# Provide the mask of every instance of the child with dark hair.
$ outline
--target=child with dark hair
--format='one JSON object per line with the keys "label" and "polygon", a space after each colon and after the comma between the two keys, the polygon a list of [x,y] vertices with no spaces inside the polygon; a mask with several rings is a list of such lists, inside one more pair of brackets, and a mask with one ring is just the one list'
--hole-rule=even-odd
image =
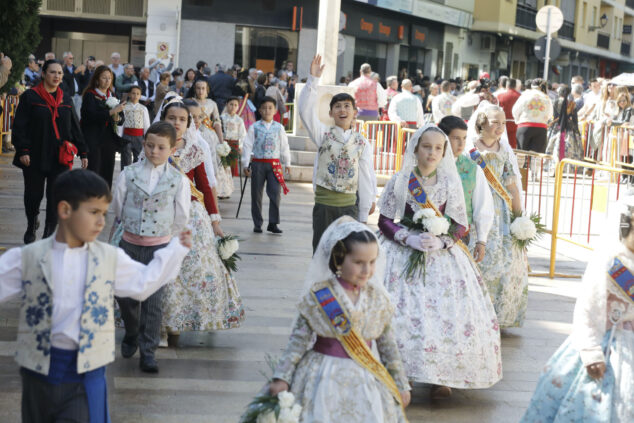
{"label": "child with dark hair", "polygon": [[[220,117],[222,125],[223,133],[224,138],[231,148],[237,152],[240,153],[242,149],[242,145],[247,133],[244,122],[240,115],[239,109],[240,105],[240,101],[238,97],[230,97],[227,101],[224,109]],[[232,168],[232,176],[239,176],[238,162],[236,162]]]}
{"label": "child with dark hair", "polygon": [[461,119],[455,116],[445,116],[437,126],[448,136],[455,161],[457,170],[461,179],[469,227],[469,231],[467,243],[475,261],[479,263],[484,259],[488,234],[493,224],[494,209],[492,196],[482,169],[470,158],[465,153],[465,148],[467,136],[467,124]]}
{"label": "child with dark hair", "polygon": [[358,112],[353,97],[345,93],[336,94],[331,100],[329,115],[334,121],[334,125],[328,126],[322,123],[318,114],[317,86],[324,67],[321,63],[321,57],[317,54],[311,63],[309,80],[299,95],[299,110],[300,116],[312,140],[318,146],[318,153],[315,159],[313,182],[315,194],[315,204],[313,210],[313,250],[316,249],[322,234],[331,223],[343,215],[348,215],[365,223],[374,210],[376,195],[376,178],[373,168],[372,150],[367,140],[353,128]]}
{"label": "child with dark hair", "polygon": [[[324,233],[307,272],[303,291],[298,307],[298,314],[288,344],[275,371],[269,389],[273,395],[289,389],[302,407],[299,422],[394,423],[407,422],[404,410],[411,398],[410,388],[396,342],[392,322],[394,308],[383,286],[384,258],[375,235],[368,227],[344,215],[331,224]],[[371,352],[374,343],[378,351],[378,358]]]}
{"label": "child with dark hair", "polygon": [[53,193],[59,226],[53,236],[21,248],[11,249],[0,257],[0,302],[21,296],[16,360],[20,366],[23,386],[22,399],[22,421],[26,423],[49,421],[70,421],[86,423],[109,423],[106,388],[105,366],[115,358],[113,306],[112,296],[129,297],[143,301],[179,273],[181,264],[191,245],[191,233],[182,231],[178,240],[174,238],[146,265],[133,260],[121,249],[96,240],[104,227],[111,197],[107,182],[95,173],[85,170],[72,170],[61,174],[56,180]]}
{"label": "child with dark hair", "polygon": [[[165,247],[174,234],[185,228],[189,217],[191,192],[188,179],[180,172],[168,163],[168,159],[175,149],[176,139],[176,132],[173,126],[166,122],[156,122],[149,127],[143,143],[144,159],[128,166],[120,173],[114,188],[113,207],[117,221],[121,222],[123,233],[119,245],[131,258],[145,264],[149,262],[155,252]],[[142,302],[128,298],[117,298],[126,330],[121,346],[121,353],[124,358],[131,358],[140,347],[140,367],[142,371],[153,373],[159,371],[154,355],[160,340],[160,327],[162,319],[162,304],[164,288],[162,288]]]}
{"label": "child with dark hair", "polygon": [[259,108],[261,119],[250,127],[243,145],[242,156],[242,163],[244,174],[251,177],[251,209],[254,226],[254,232],[261,233],[263,221],[262,214],[262,198],[265,181],[267,186],[267,194],[269,198],[269,218],[267,231],[276,234],[281,234],[282,230],[278,227],[280,221],[279,210],[282,189],[286,195],[288,189],[284,180],[284,171],[282,164],[286,166],[290,165],[290,152],[287,135],[283,126],[273,120],[276,110],[276,100],[271,97],[266,96],[261,99]]}
{"label": "child with dark hair", "polygon": [[123,109],[124,119],[122,140],[123,138],[124,144],[121,154],[121,169],[130,164],[138,161],[140,152],[143,148],[144,134],[150,126],[150,120],[149,113],[146,107],[139,102],[142,94],[141,87],[137,85],[132,85],[128,93],[127,101]]}

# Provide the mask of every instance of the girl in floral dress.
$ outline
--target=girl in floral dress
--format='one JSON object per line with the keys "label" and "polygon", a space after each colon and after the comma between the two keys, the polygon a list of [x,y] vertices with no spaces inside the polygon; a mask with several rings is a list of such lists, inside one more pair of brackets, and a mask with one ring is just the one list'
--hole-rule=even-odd
{"label": "girl in floral dress", "polygon": [[574,312],[572,334],[550,359],[545,367],[532,399],[521,423],[565,423],[588,422],[622,423],[634,421],[634,299],[634,198],[631,193],[610,211],[617,212],[607,221],[608,227],[598,248],[596,258],[589,263],[583,278],[583,287],[578,290],[579,294]]}
{"label": "girl in floral dress", "polygon": [[[274,381],[268,386],[273,396],[290,388],[302,410],[300,423],[402,423],[407,421],[403,410],[410,401],[410,389],[397,346],[391,322],[394,308],[382,285],[384,258],[379,250],[378,240],[368,227],[345,215],[331,224],[322,236],[307,273],[303,294],[298,305],[298,314],[286,349],[274,373]],[[357,359],[361,354],[375,365],[361,365]],[[376,345],[381,362],[375,358],[371,350],[372,343]],[[351,339],[358,341],[355,348],[351,348]]]}
{"label": "girl in floral dress", "polygon": [[233,191],[233,181],[230,168],[223,166],[216,149],[220,142],[214,130],[208,127],[205,123],[205,114],[201,107],[194,101],[187,98],[184,102],[192,115],[196,128],[200,137],[208,146],[211,153],[211,161],[214,171],[216,183],[216,190],[218,198],[222,199],[230,197]]}
{"label": "girl in floral dress", "polygon": [[215,244],[215,236],[224,236],[219,224],[220,216],[206,177],[203,151],[194,140],[197,136],[191,116],[186,106],[177,99],[165,106],[161,115],[162,119],[174,125],[177,132],[177,149],[173,156],[173,163],[192,180],[192,201],[189,224],[192,231],[193,247],[184,260],[180,273],[175,282],[169,284],[164,296],[164,304],[163,324],[169,334],[177,334],[182,331],[197,331],[231,329],[240,326],[245,317],[242,301],[235,281],[222,262]]}
{"label": "girl in floral dress", "polygon": [[[433,384],[432,397],[442,398],[451,395],[451,388],[488,388],[501,379],[502,371],[499,330],[496,315],[477,267],[460,238],[466,234],[468,225],[462,185],[448,140],[443,132],[434,125],[424,125],[409,140],[402,170],[388,182],[379,201],[381,241],[387,262],[384,284],[396,308],[393,324],[402,358],[410,381]],[[403,224],[403,220],[432,205],[451,223],[448,234],[437,236],[409,228]],[[425,252],[420,270],[409,274],[406,270],[414,251]]]}
{"label": "girl in floral dress", "polygon": [[521,250],[513,244],[510,228],[512,213],[522,213],[521,198],[521,181],[516,158],[505,135],[505,115],[501,107],[482,102],[478,109],[470,121],[470,126],[473,130],[471,140],[473,147],[485,162],[493,177],[500,184],[489,185],[493,199],[495,214],[486,244],[486,253],[479,265],[493,303],[501,328],[516,327],[522,326],[527,308],[528,288],[527,256],[525,250]]}

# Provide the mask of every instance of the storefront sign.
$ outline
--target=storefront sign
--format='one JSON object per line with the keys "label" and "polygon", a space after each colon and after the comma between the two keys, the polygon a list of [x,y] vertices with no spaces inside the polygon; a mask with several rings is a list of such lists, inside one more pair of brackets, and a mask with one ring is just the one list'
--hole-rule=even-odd
{"label": "storefront sign", "polygon": [[409,41],[411,46],[418,47],[442,49],[442,42],[443,34],[437,29],[431,28],[427,26],[423,26],[411,24],[411,32]]}
{"label": "storefront sign", "polygon": [[351,35],[366,39],[395,43],[399,41],[399,33],[398,29],[401,24],[394,20],[390,19],[386,19],[376,16],[370,16],[362,12],[355,10],[346,10],[345,8],[342,12],[346,14],[346,26],[342,32]]}
{"label": "storefront sign", "polygon": [[465,28],[470,28],[473,20],[471,13],[441,4],[436,3],[430,0],[355,0],[358,2],[364,3],[395,11],[404,13],[434,21]]}

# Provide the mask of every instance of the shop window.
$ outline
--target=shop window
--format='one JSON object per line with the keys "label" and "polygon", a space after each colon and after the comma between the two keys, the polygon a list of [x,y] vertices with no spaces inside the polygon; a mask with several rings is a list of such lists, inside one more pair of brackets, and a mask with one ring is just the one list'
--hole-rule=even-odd
{"label": "shop window", "polygon": [[357,76],[361,65],[368,62],[371,66],[373,71],[380,74],[381,80],[385,80],[388,75],[385,74],[386,70],[386,61],[387,45],[383,43],[379,43],[375,41],[356,39],[355,44],[354,59],[354,63],[353,67],[355,76]]}
{"label": "shop window", "polygon": [[[403,74],[403,70],[406,70],[409,78],[414,80],[417,74],[417,70],[423,71],[424,67],[426,50],[422,48],[418,48],[409,46],[401,45],[399,52],[399,63],[398,67],[399,71],[399,78]],[[413,81],[416,83],[421,81]]]}
{"label": "shop window", "polygon": [[279,30],[270,28],[261,28],[241,26],[236,26],[234,62],[246,68],[253,67],[266,72],[282,69],[288,61],[292,61],[297,69],[297,51],[299,32]]}

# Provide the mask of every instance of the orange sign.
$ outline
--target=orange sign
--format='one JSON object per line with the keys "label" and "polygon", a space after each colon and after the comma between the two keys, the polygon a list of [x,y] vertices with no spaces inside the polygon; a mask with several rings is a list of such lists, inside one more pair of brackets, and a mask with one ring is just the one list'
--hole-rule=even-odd
{"label": "orange sign", "polygon": [[360,28],[363,32],[364,31],[368,32],[368,34],[372,34],[374,28],[374,24],[370,22],[365,21],[362,17],[360,23]]}
{"label": "orange sign", "polygon": [[392,28],[389,26],[383,25],[382,22],[379,22],[379,33],[383,34],[388,37],[390,36],[391,30]]}
{"label": "orange sign", "polygon": [[422,42],[424,42],[426,36],[424,32],[420,32],[419,30],[415,29],[414,32],[414,38],[419,41]]}

